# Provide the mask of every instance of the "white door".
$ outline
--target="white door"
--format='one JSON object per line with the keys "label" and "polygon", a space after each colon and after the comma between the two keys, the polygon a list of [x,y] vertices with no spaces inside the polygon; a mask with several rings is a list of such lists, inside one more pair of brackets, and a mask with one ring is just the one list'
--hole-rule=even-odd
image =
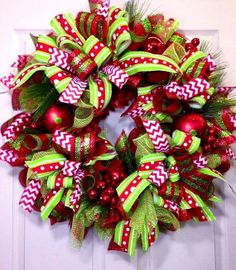
{"label": "white door", "polygon": [[[1,162],[0,167],[1,172],[0,187],[0,211],[1,215],[0,230],[0,270],[50,270],[55,269],[60,270],[75,269],[90,270],[129,269],[152,270],[156,269],[165,270],[190,270],[231,270],[235,269],[236,258],[235,254],[236,246],[236,221],[235,200],[227,187],[222,186],[224,202],[219,208],[214,211],[217,217],[217,222],[212,224],[206,223],[197,224],[189,223],[183,226],[179,232],[163,234],[151,249],[144,255],[139,249],[134,258],[130,258],[124,254],[106,251],[107,244],[97,239],[96,235],[91,231],[87,237],[82,248],[78,250],[71,245],[69,238],[69,227],[65,224],[61,224],[51,227],[48,222],[42,223],[38,214],[25,215],[17,205],[22,191],[17,178],[18,170],[12,170]],[[236,0],[159,0],[150,2],[153,10],[161,11],[168,17],[173,17],[181,21],[181,27],[189,37],[198,36],[209,40],[223,51],[223,56],[229,67],[225,85],[235,85],[236,63],[236,41],[235,32],[236,18],[235,14],[236,6]],[[49,28],[49,22],[52,17],[62,12],[76,12],[82,10],[88,10],[87,0],[70,0],[64,1],[52,0],[48,1],[30,0],[1,0],[0,15],[0,33],[1,37],[0,48],[0,76],[8,72],[8,67],[13,61],[17,54],[23,54],[32,50],[32,46],[29,33],[46,32]],[[13,114],[10,106],[10,97],[6,94],[0,96],[0,125]],[[233,182],[236,169],[232,168],[226,177],[228,181]],[[123,122],[114,132],[117,136],[124,125],[129,126],[129,123]],[[115,114],[108,119],[107,127],[112,124],[115,116],[117,120],[119,115]],[[118,6],[122,7],[124,0],[111,1]],[[6,91],[1,86],[0,91]]]}

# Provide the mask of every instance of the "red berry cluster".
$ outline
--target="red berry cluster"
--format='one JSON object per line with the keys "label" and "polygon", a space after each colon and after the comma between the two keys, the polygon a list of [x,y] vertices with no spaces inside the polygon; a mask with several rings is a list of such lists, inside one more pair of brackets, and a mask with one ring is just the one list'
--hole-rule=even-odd
{"label": "red berry cluster", "polygon": [[90,200],[92,200],[98,202],[103,206],[117,205],[118,201],[118,195],[117,195],[115,190],[118,185],[125,179],[127,175],[126,176],[125,170],[120,160],[115,160],[113,161],[112,161],[109,167],[107,172],[103,175],[102,174],[102,179],[100,179],[96,180],[94,185],[92,189],[88,190],[87,194]]}
{"label": "red berry cluster", "polygon": [[208,130],[207,136],[205,136],[205,145],[203,146],[203,150],[206,152],[210,152],[219,147],[219,140],[218,136],[219,132],[219,128],[215,126],[211,126],[213,127],[209,127]]}
{"label": "red berry cluster", "polygon": [[186,43],[185,46],[186,51],[188,51],[192,49],[197,47],[200,43],[200,39],[198,38],[193,38],[190,43]]}

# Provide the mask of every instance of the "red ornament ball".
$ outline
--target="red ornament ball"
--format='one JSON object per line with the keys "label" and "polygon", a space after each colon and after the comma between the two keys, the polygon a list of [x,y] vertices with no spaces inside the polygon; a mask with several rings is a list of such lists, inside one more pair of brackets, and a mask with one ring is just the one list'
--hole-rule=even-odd
{"label": "red ornament ball", "polygon": [[160,38],[156,36],[152,35],[153,36],[149,36],[146,40],[143,46],[144,51],[151,52],[149,53],[159,54],[163,53],[164,49],[164,45]]}
{"label": "red ornament ball", "polygon": [[191,40],[191,44],[196,47],[200,44],[200,39],[198,38],[194,38]]}
{"label": "red ornament ball", "polygon": [[196,113],[190,113],[183,116],[182,116],[176,121],[175,128],[184,132],[188,134],[193,135],[200,137],[202,137],[205,135],[207,128],[207,124],[205,118],[200,115]]}
{"label": "red ornament ball", "polygon": [[59,103],[52,105],[44,115],[43,118],[44,126],[48,131],[52,132],[56,129],[63,127],[68,128],[72,126],[74,117],[73,112],[69,105]]}
{"label": "red ornament ball", "polygon": [[186,43],[185,46],[185,50],[188,51],[194,48],[194,45],[191,43]]}

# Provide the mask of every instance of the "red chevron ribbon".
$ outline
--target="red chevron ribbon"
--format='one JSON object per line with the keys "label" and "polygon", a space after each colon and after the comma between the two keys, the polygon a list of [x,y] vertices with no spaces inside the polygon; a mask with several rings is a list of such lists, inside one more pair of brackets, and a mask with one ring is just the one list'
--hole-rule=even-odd
{"label": "red chevron ribbon", "polygon": [[152,120],[147,120],[143,119],[142,121],[145,128],[153,144],[156,151],[157,152],[168,152],[170,148],[168,140],[158,121]]}
{"label": "red chevron ribbon", "polygon": [[127,82],[129,77],[127,73],[122,69],[118,66],[108,65],[106,65],[102,70],[108,77],[111,82],[113,82],[120,90]]}
{"label": "red chevron ribbon", "polygon": [[67,162],[66,160],[62,171],[63,175],[68,176],[74,176],[76,175],[78,170],[79,170],[81,163],[73,161],[71,161],[67,160]]}
{"label": "red chevron ribbon", "polygon": [[193,158],[193,162],[196,166],[198,168],[205,168],[207,164],[207,159],[204,155],[199,153],[195,153],[192,158]]}
{"label": "red chevron ribbon", "polygon": [[231,159],[236,160],[236,153],[230,148],[229,147],[226,151],[227,154]]}
{"label": "red chevron ribbon", "polygon": [[82,192],[80,186],[80,182],[81,180],[84,176],[84,171],[83,171],[80,169],[79,168],[74,176],[75,184],[75,186],[72,193],[70,197],[70,204],[73,206],[77,204],[81,196]]}
{"label": "red chevron ribbon", "polygon": [[75,41],[81,46],[82,46],[84,42],[78,32],[79,31],[75,31],[72,26],[71,23],[64,14],[58,14],[54,19],[60,26],[67,35],[68,36],[72,37],[74,41]]}
{"label": "red chevron ribbon", "polygon": [[70,153],[74,153],[75,149],[75,137],[70,134],[67,132],[60,130],[55,130],[53,134],[53,136],[52,141],[60,146],[64,149],[68,151]]}
{"label": "red chevron ribbon", "polygon": [[76,104],[77,102],[81,97],[83,93],[87,86],[87,81],[81,81],[78,77],[74,77],[73,79],[67,87],[60,96],[59,101],[64,102],[62,103]]}
{"label": "red chevron ribbon", "polygon": [[18,69],[18,71],[24,68],[27,63],[32,59],[32,56],[30,55],[18,55],[16,61],[10,66],[13,67],[14,67]]}
{"label": "red chevron ribbon", "polygon": [[210,84],[205,80],[201,78],[196,78],[181,86],[176,82],[172,82],[168,85],[163,88],[171,94],[175,93],[174,94],[179,98],[187,101],[194,97],[199,95],[203,93],[208,89],[210,88]]}
{"label": "red chevron ribbon", "polygon": [[3,136],[5,140],[15,139],[17,135],[19,135],[27,126],[30,123],[31,119],[31,114],[27,113],[21,113],[12,118],[14,119],[13,120],[2,133]]}
{"label": "red chevron ribbon", "polygon": [[177,203],[176,203],[172,201],[167,199],[163,199],[163,203],[164,203],[163,207],[177,214],[178,216],[180,209]]}
{"label": "red chevron ribbon", "polygon": [[236,129],[236,114],[234,114],[230,117],[230,121],[235,129]]}
{"label": "red chevron ribbon", "polygon": [[110,0],[103,0],[99,7],[97,11],[97,15],[103,16],[107,21],[109,10],[110,4]]}
{"label": "red chevron ribbon", "polygon": [[164,166],[163,162],[159,162],[158,164],[150,175],[149,174],[148,180],[153,184],[158,187],[159,187],[164,183],[166,182],[168,178],[168,174]]}
{"label": "red chevron ribbon", "polygon": [[13,80],[15,76],[11,73],[10,74],[1,78],[0,77],[0,82],[8,88],[9,90],[13,88],[14,87]]}
{"label": "red chevron ribbon", "polygon": [[10,150],[8,150],[0,149],[0,160],[7,162],[10,164],[11,164],[15,163],[18,159],[18,155],[14,152]]}
{"label": "red chevron ribbon", "polygon": [[217,66],[216,62],[215,61],[211,55],[212,54],[208,54],[206,58],[204,59],[208,64],[209,71],[211,72],[215,71],[215,70]]}
{"label": "red chevron ribbon", "polygon": [[66,52],[60,49],[44,44],[44,47],[42,48],[48,49],[45,47],[50,47],[51,50],[49,62],[50,64],[55,65],[70,72],[72,72],[72,69],[69,63],[69,59],[70,57],[69,53]]}
{"label": "red chevron ribbon", "polygon": [[226,95],[229,94],[236,89],[236,87],[220,87],[219,89],[218,87],[217,93],[221,93]]}
{"label": "red chevron ribbon", "polygon": [[25,189],[21,197],[19,204],[25,211],[31,212],[33,208],[35,202],[40,191],[41,187],[41,182],[42,181],[33,179],[33,180],[30,181],[28,185]]}

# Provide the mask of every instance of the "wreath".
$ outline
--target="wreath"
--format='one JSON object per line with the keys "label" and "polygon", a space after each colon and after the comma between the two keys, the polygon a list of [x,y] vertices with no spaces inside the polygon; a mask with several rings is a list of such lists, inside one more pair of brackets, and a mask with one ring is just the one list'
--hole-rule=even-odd
{"label": "wreath", "polygon": [[[49,217],[51,224],[65,221],[69,222],[72,239],[81,245],[89,229],[94,226],[99,236],[103,238],[111,238],[109,249],[127,252],[130,256],[134,255],[137,242],[141,242],[142,247],[145,252],[158,237],[159,233],[168,230],[175,231],[180,227],[180,223],[192,220],[202,222],[216,220],[210,208],[211,204],[220,202],[213,180],[217,178],[224,181],[232,188],[222,175],[230,168],[229,158],[236,160],[236,155],[230,147],[236,140],[232,132],[236,127],[236,116],[232,109],[236,102],[230,95],[235,87],[220,87],[224,74],[224,65],[221,61],[217,52],[209,52],[209,45],[195,38],[190,41],[178,29],[179,23],[173,19],[166,19],[163,15],[154,13],[144,18],[144,8],[135,1],[128,1],[124,9],[110,6],[109,0],[89,0],[91,12],[79,12],[75,19],[72,14],[60,14],[52,19],[51,24],[53,31],[47,35],[31,36],[36,49],[32,55],[20,55],[12,66],[18,71],[1,79],[2,83],[9,88],[12,98],[12,108],[20,112],[1,126],[1,133],[6,141],[0,151],[0,159],[14,166],[20,166],[19,180],[25,189],[19,203],[26,211],[39,211],[43,221]],[[114,146],[106,139],[106,132],[102,131],[99,124],[110,112],[121,108],[125,109],[121,117],[131,117],[136,127],[127,135],[123,130]]]}

